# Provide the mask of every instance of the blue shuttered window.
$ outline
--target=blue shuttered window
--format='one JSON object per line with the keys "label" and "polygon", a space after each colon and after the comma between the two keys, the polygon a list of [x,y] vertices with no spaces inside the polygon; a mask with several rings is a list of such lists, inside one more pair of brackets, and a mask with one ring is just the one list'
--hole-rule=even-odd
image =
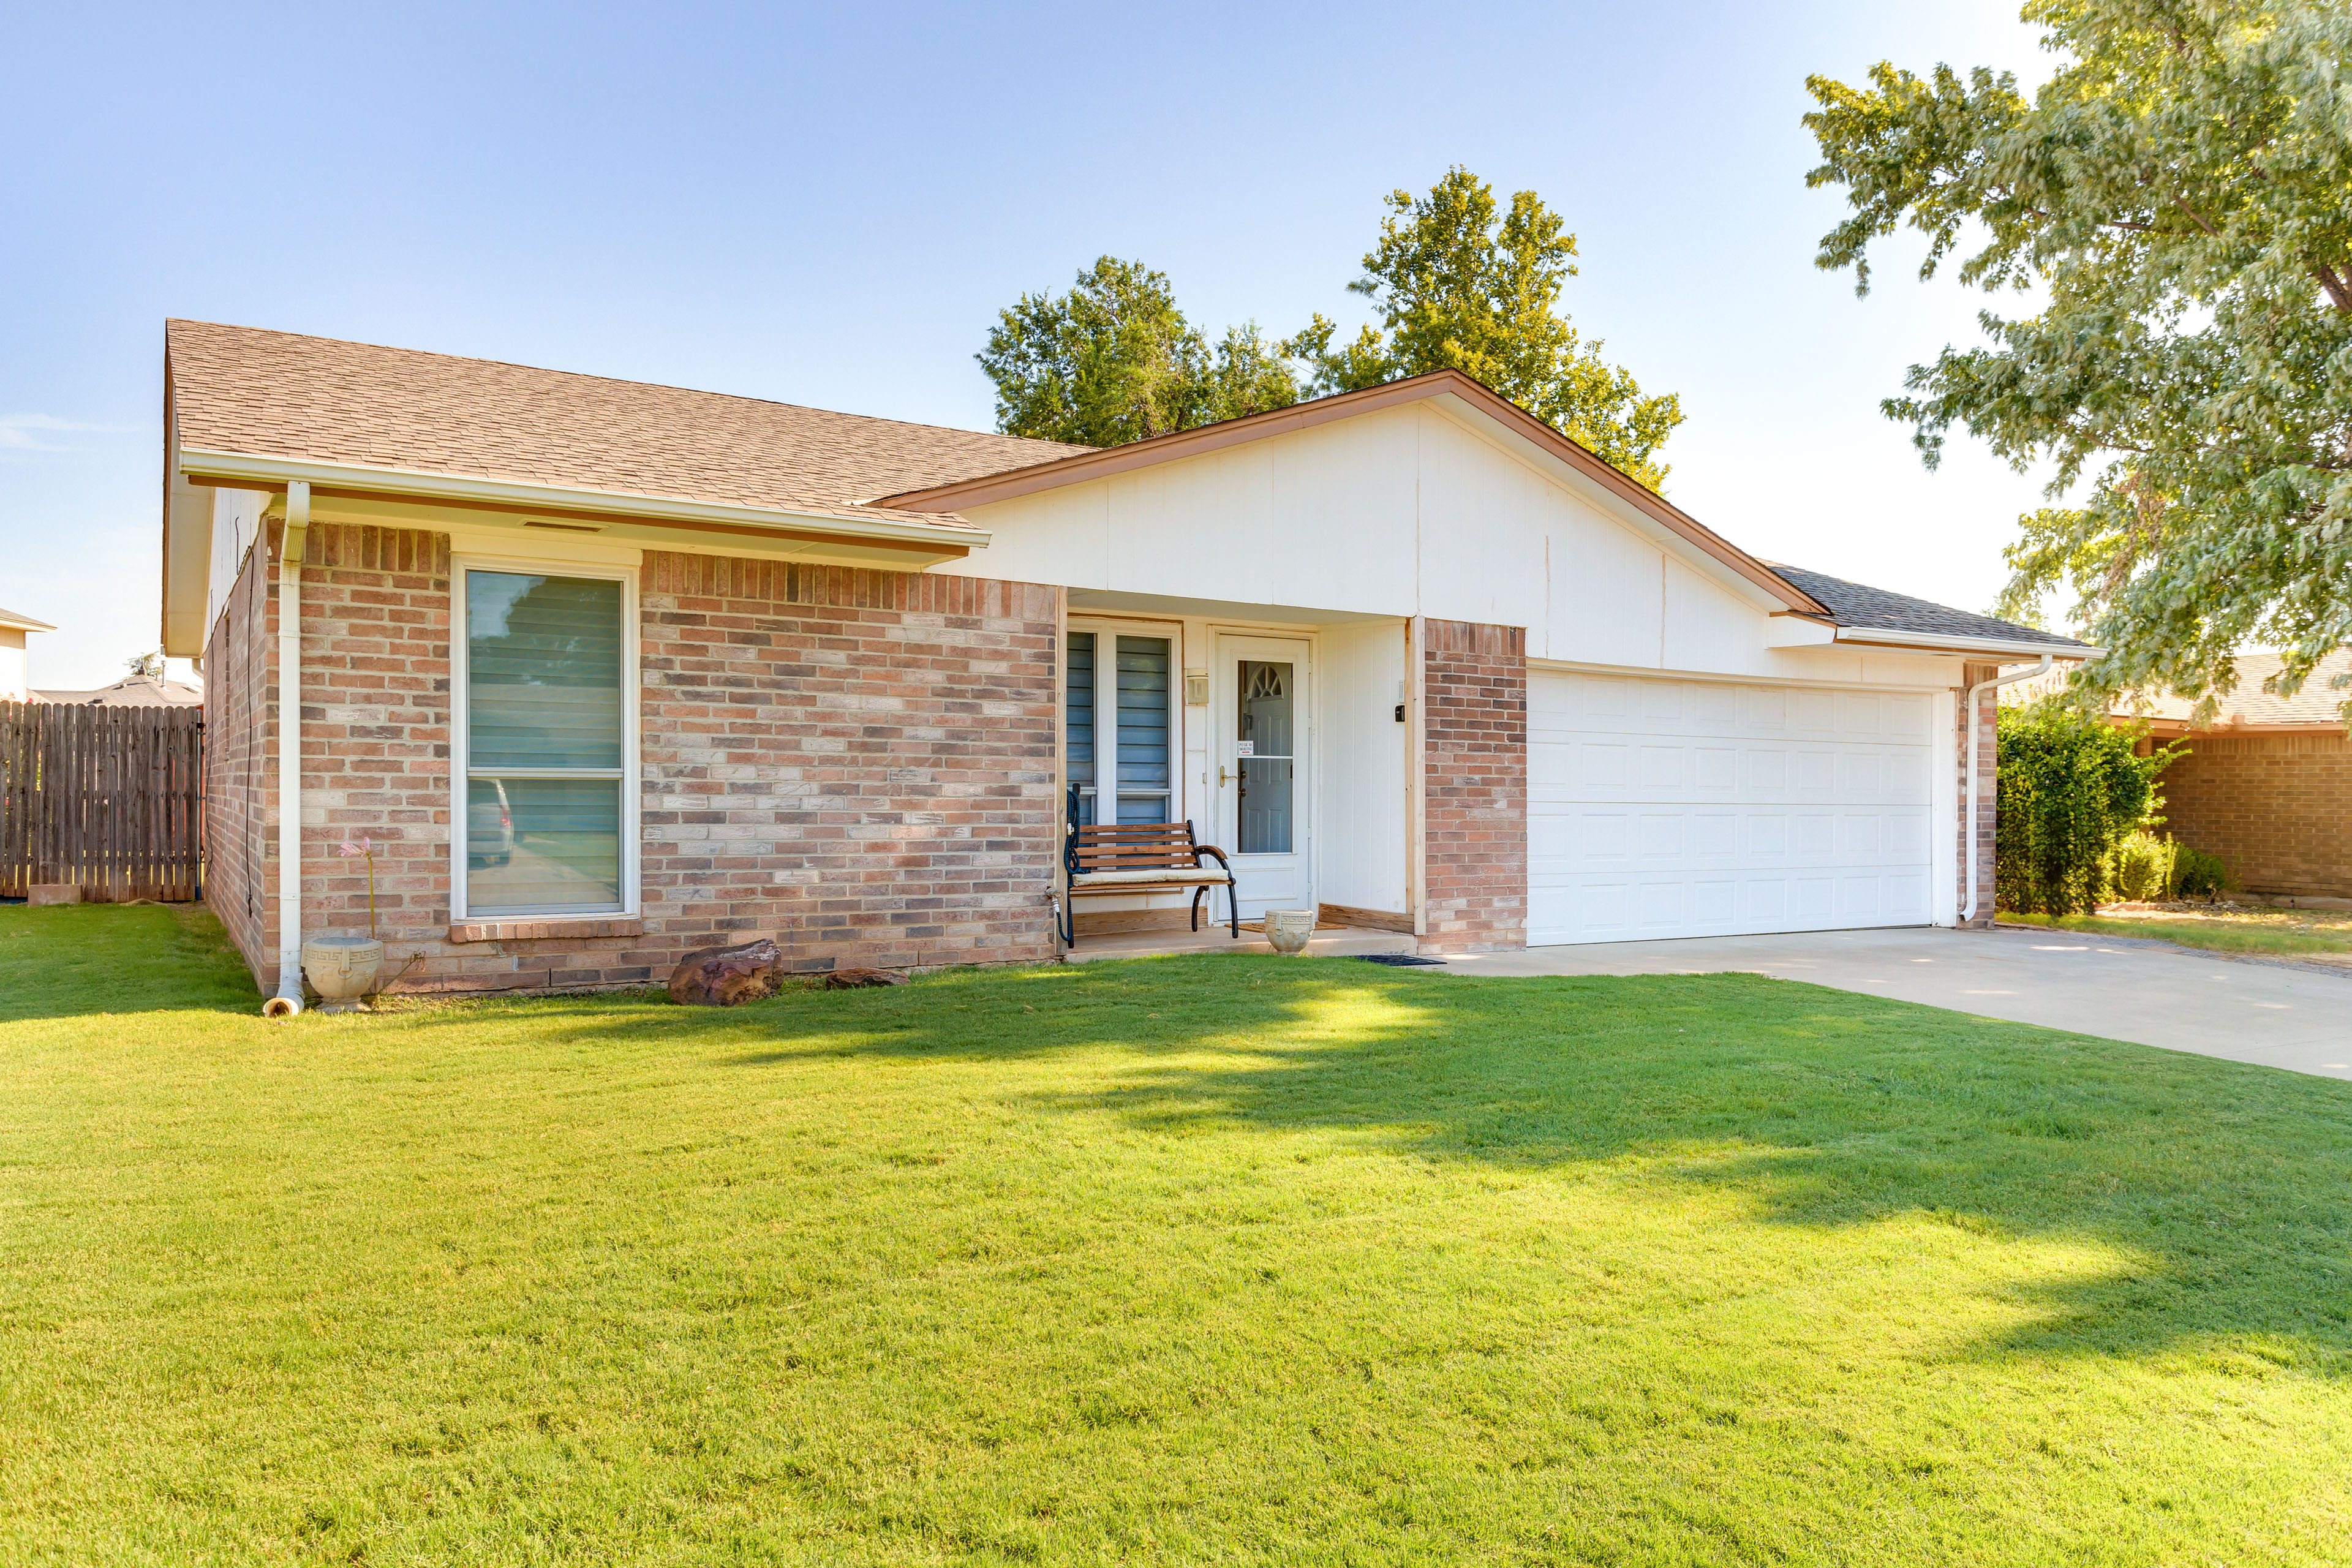
{"label": "blue shuttered window", "polygon": [[[1078,792],[1081,822],[1152,823],[1169,820],[1176,809],[1171,788],[1177,736],[1173,706],[1174,647],[1171,638],[1073,631],[1067,641],[1066,670],[1065,756],[1068,781]],[[1115,796],[1114,802],[1099,802],[1098,793]]]}
{"label": "blue shuttered window", "polygon": [[1095,784],[1096,634],[1074,631],[1069,637],[1066,658],[1066,758],[1068,782],[1079,791],[1079,821],[1087,824],[1095,823]]}
{"label": "blue shuttered window", "polygon": [[1171,819],[1170,639],[1121,636],[1117,638],[1118,755],[1118,823],[1162,823]]}

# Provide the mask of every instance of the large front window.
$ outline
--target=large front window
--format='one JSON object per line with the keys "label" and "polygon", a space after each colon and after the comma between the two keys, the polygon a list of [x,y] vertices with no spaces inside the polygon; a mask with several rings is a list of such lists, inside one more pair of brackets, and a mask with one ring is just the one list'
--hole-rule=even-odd
{"label": "large front window", "polygon": [[464,647],[461,719],[465,918],[619,912],[629,907],[629,637],[627,585],[623,580],[467,567],[461,569]]}
{"label": "large front window", "polygon": [[1081,822],[1157,823],[1171,819],[1175,740],[1172,640],[1166,637],[1129,635],[1107,629],[1069,633],[1066,691],[1066,758],[1069,781],[1077,789]]}

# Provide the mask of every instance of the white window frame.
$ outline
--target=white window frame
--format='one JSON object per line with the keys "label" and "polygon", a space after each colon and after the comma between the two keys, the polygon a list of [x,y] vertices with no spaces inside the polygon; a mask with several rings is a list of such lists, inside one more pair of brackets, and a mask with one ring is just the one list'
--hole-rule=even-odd
{"label": "white window frame", "polygon": [[[635,567],[546,558],[453,553],[451,560],[450,671],[450,908],[452,923],[471,920],[467,902],[467,802],[470,768],[467,574],[470,570],[618,582],[622,584],[621,689],[623,724],[619,837],[620,909],[606,910],[560,910],[537,912],[502,909],[492,920],[594,921],[640,918],[641,782],[638,572]],[[502,777],[581,777],[584,770],[483,769]]]}
{"label": "white window frame", "polygon": [[[1169,643],[1171,666],[1168,690],[1169,781],[1166,788],[1169,819],[1183,821],[1185,743],[1182,686],[1184,664],[1183,623],[1073,616],[1066,623],[1066,636],[1087,632],[1096,635],[1095,701],[1095,763],[1097,781],[1092,793],[1099,825],[1102,802],[1110,801],[1115,823],[1118,788],[1117,778],[1117,700],[1116,637],[1125,636],[1160,639]],[[1061,746],[1067,748],[1067,713],[1066,693],[1059,715]],[[1112,715],[1107,731],[1104,714]]]}

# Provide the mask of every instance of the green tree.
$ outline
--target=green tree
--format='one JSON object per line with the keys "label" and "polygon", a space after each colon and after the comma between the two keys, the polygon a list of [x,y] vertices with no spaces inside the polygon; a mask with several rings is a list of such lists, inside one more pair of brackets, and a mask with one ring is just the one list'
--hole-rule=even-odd
{"label": "green tree", "polygon": [[1379,242],[1363,258],[1364,275],[1349,288],[1372,300],[1381,321],[1335,348],[1336,325],[1320,315],[1289,346],[1315,365],[1314,390],[1319,394],[1351,390],[1450,367],[1473,376],[1654,489],[1661,489],[1668,470],[1656,456],[1683,416],[1675,395],[1645,396],[1631,374],[1601,359],[1601,342],[1583,342],[1558,306],[1565,279],[1575,275],[1576,238],[1533,191],[1518,192],[1503,212],[1490,185],[1457,165],[1422,198],[1399,189],[1388,197]]}
{"label": "green tree", "polygon": [[2111,856],[2156,805],[2154,778],[2175,754],[2168,749],[2146,759],[2135,755],[2133,734],[2055,697],[2030,704],[2003,707],[1999,712],[1995,892],[2000,909],[2061,915],[2092,910],[2105,886]]}
{"label": "green tree", "polygon": [[2035,290],[2036,309],[1979,317],[1989,347],[1954,349],[1908,373],[1907,395],[1885,401],[1932,465],[1957,423],[2017,466],[2053,461],[2053,500],[2081,489],[2084,501],[2023,517],[2002,608],[2025,614],[2050,590],[2071,584],[2074,619],[2108,651],[2074,683],[2082,700],[2163,686],[2197,697],[2228,682],[2236,647],[2265,643],[2285,654],[2277,689],[2293,692],[2322,657],[2352,641],[2352,6],[2244,0],[2035,0],[2023,10],[2063,63],[2029,100],[2009,74],[1940,67],[1925,78],[1881,62],[1864,89],[1817,76],[1808,83],[1821,108],[1805,118],[1824,155],[1808,184],[1844,187],[1853,213],[1823,238],[1816,261],[1869,286],[1868,247],[1902,226],[1928,237],[1923,278],[1967,246],[1957,276],[1988,290]]}
{"label": "green tree", "polygon": [[996,387],[998,428],[1005,433],[1098,447],[1118,445],[1294,404],[1301,394],[1285,342],[1266,339],[1254,322],[1229,330],[1213,344],[1178,309],[1167,276],[1139,263],[1105,256],[1081,273],[1067,294],[1024,294],[1001,315],[978,359]]}

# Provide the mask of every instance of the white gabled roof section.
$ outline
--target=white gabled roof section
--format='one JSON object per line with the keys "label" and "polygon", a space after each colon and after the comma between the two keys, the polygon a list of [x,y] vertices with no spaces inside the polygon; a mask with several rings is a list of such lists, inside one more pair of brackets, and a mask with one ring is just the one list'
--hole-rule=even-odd
{"label": "white gabled roof section", "polygon": [[1410,404],[1428,404],[1457,426],[1544,473],[1708,577],[1722,582],[1759,609],[1826,614],[1825,607],[1758,560],[1552,428],[1465,374],[1448,369],[1213,425],[1073,456],[989,476],[877,498],[875,505],[919,510],[964,510],[1108,478]]}
{"label": "white gabled roof section", "polygon": [[[1498,448],[1690,568],[1768,615],[1810,607],[1811,600],[1767,569],[1760,574],[1742,569],[1746,556],[1655,495],[1610,468],[1621,485],[1609,485],[1585,467],[1569,462],[1557,449],[1502,419],[1490,407],[1449,391],[1430,397],[1428,406],[1456,426]],[[1662,508],[1690,525],[1675,527],[1658,515]],[[1630,485],[1653,505],[1643,505],[1623,493]],[[1692,533],[1693,529],[1721,550],[1706,548]]]}

